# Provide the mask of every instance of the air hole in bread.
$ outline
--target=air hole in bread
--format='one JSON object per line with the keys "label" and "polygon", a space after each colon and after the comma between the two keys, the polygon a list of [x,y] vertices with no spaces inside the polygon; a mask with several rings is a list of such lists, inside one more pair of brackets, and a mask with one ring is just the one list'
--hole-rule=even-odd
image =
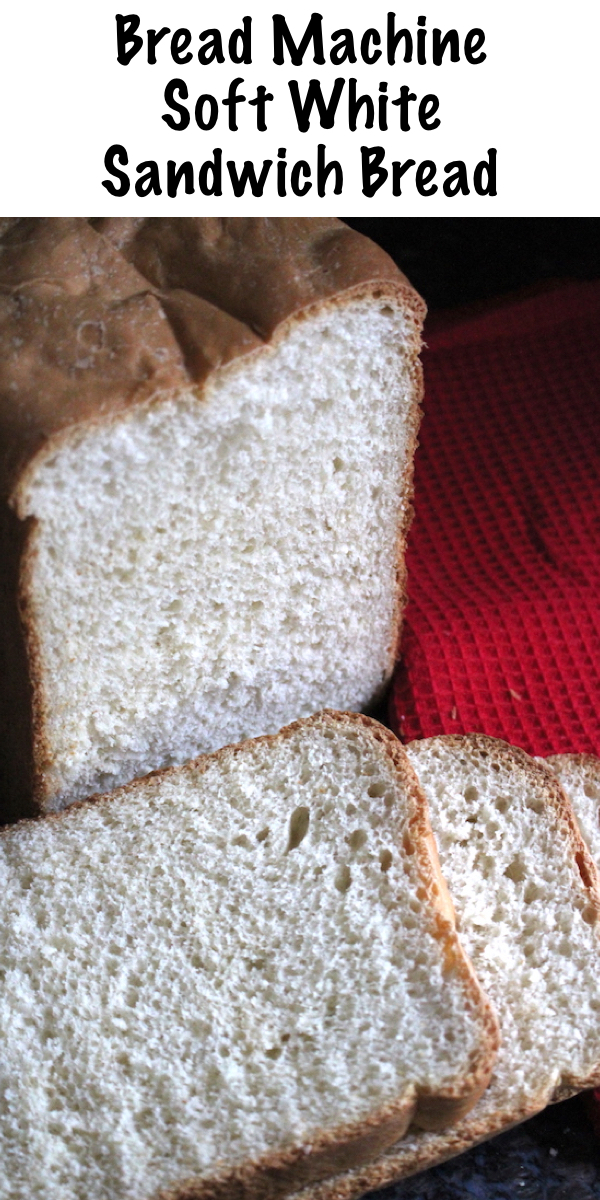
{"label": "air hole in bread", "polygon": [[368,790],[368,796],[372,798],[377,798],[381,797],[385,794],[388,785],[382,781],[377,781],[369,786]]}
{"label": "air hole in bread", "polygon": [[473,802],[477,801],[479,797],[479,793],[478,788],[474,785],[469,785],[464,792],[464,797],[467,802]]}
{"label": "air hole in bread", "polygon": [[542,797],[529,794],[526,798],[525,802],[527,807],[532,811],[540,815],[541,815],[544,809],[544,801]]}
{"label": "air hole in bread", "polygon": [[362,848],[367,841],[368,835],[364,829],[354,829],[352,833],[346,836],[346,840],[351,850],[356,851]]}
{"label": "air hole in bread", "polygon": [[351,886],[352,880],[350,868],[347,864],[343,864],[338,870],[335,877],[335,886],[338,891],[343,894],[347,892]]}
{"label": "air hole in bread", "polygon": [[266,841],[269,836],[270,831],[269,827],[265,827],[258,833],[256,838],[257,842],[262,843]]}
{"label": "air hole in bread", "polygon": [[418,923],[416,917],[409,914],[406,914],[404,921],[404,925],[407,930],[414,930],[417,926]]}
{"label": "air hole in bread", "polygon": [[517,855],[504,870],[504,876],[516,883],[523,882],[527,875],[527,870],[520,858]]}
{"label": "air hole in bread", "polygon": [[289,839],[286,854],[298,848],[306,836],[309,828],[310,818],[310,809],[306,806],[298,806],[291,815],[289,826]]}
{"label": "air hole in bread", "polygon": [[379,858],[380,866],[382,872],[387,872],[391,866],[393,861],[391,852],[387,849],[383,849],[385,850],[380,851]]}
{"label": "air hole in bread", "polygon": [[242,834],[234,838],[232,845],[237,846],[247,849],[251,849],[251,844],[247,836]]}

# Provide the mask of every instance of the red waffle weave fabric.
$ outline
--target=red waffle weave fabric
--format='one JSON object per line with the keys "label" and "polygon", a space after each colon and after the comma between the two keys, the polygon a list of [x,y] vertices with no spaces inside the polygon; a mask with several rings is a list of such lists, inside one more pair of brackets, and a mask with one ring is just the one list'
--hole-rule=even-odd
{"label": "red waffle weave fabric", "polygon": [[470,316],[433,321],[426,330],[425,409],[415,473],[415,518],[408,545],[409,599],[402,643],[402,661],[395,677],[391,703],[392,724],[404,740],[438,734],[482,731],[539,754],[579,751],[600,754],[600,283],[564,284],[542,294],[514,300]]}

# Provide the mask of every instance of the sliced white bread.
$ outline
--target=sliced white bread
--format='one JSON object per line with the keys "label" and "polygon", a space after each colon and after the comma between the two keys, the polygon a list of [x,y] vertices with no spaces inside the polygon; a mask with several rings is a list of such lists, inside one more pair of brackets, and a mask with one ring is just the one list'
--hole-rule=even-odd
{"label": "sliced white bread", "polygon": [[4,1200],[261,1200],[370,1159],[400,1138],[411,1121],[436,1129],[467,1111],[489,1080],[498,1040],[497,1023],[457,937],[428,822],[427,805],[404,750],[391,734],[366,717],[325,713],[280,732],[155,775],[55,816],[17,824],[0,835],[0,1197]]}
{"label": "sliced white bread", "polygon": [[582,833],[596,863],[600,865],[600,759],[590,754],[564,754],[549,757],[544,760],[556,773],[573,806]]}
{"label": "sliced white bread", "polygon": [[572,809],[553,771],[514,747],[482,735],[436,737],[411,744],[406,748],[428,800],[442,868],[455,904],[460,935],[486,991],[494,1001],[500,1020],[501,1046],[490,1086],[470,1114],[452,1129],[441,1133],[413,1133],[365,1169],[346,1173],[302,1193],[302,1200],[347,1200],[439,1163],[537,1112],[552,1101],[600,1082],[600,896],[595,865],[580,833]]}
{"label": "sliced white bread", "polygon": [[422,387],[418,356],[424,305],[391,260],[372,243],[334,219],[180,219],[24,220],[9,227],[0,241],[0,547],[4,577],[0,582],[0,819],[25,813],[27,804],[45,812],[243,738],[277,731],[284,723],[327,707],[361,710],[376,701],[393,669],[404,602],[404,543],[411,512],[412,468]]}

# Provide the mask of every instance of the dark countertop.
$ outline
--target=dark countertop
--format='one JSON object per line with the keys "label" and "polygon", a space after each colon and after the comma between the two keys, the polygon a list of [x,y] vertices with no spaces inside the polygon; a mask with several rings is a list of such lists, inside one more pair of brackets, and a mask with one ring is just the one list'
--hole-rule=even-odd
{"label": "dark countertop", "polygon": [[600,1140],[594,1133],[581,1096],[552,1107],[526,1123],[440,1166],[396,1185],[370,1195],[369,1200],[600,1200]]}

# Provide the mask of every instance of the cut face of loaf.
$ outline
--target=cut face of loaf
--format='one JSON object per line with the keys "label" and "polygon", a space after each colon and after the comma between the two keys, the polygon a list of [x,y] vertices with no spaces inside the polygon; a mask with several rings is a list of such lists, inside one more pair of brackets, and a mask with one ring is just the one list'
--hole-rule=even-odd
{"label": "cut face of loaf", "polygon": [[[45,443],[22,472],[12,499],[20,521],[32,523],[19,571],[33,698],[33,769],[36,804],[47,811],[245,737],[278,730],[285,722],[329,706],[361,711],[377,698],[393,667],[404,595],[404,542],[409,516],[420,379],[418,367],[420,304],[391,263],[367,242],[335,222],[207,222],[107,222],[104,234],[84,223],[30,234],[44,242],[35,271],[69,281],[50,303],[30,283],[23,309],[31,324],[12,314],[6,338],[25,347],[3,380],[8,398],[29,386],[49,389],[42,412]],[[72,300],[74,262],[89,278],[83,300]],[[62,322],[41,347],[32,341],[59,312]],[[69,426],[47,431],[60,406],[51,399],[54,388]],[[8,745],[15,739],[15,706],[7,702]],[[142,292],[151,310],[141,316],[133,306]],[[18,414],[42,404],[27,393]],[[9,265],[17,252],[11,243],[3,254]],[[236,272],[244,287],[243,301],[235,291]],[[124,339],[136,343],[125,358]],[[112,378],[123,358],[123,378]],[[269,243],[264,225],[278,233]]]}
{"label": "cut face of loaf", "polygon": [[571,801],[583,836],[597,864],[600,863],[600,759],[592,755],[581,754],[549,756],[545,761],[556,773],[563,788]]}
{"label": "cut face of loaf", "polygon": [[329,703],[356,710],[371,702],[389,673],[395,638],[398,532],[406,517],[405,473],[412,440],[410,388],[398,350],[406,336],[401,311],[363,299],[297,324],[278,345],[223,370],[199,400],[192,390],[132,413],[127,419],[83,434],[41,465],[30,487],[25,514],[38,520],[30,579],[30,616],[38,637],[46,736],[52,757],[46,772],[49,809],[247,736],[274,731],[295,715],[307,715]]}
{"label": "cut face of loaf", "polygon": [[[484,988],[494,1002],[500,1019],[501,1045],[490,1086],[467,1117],[445,1133],[413,1133],[369,1167],[337,1177],[301,1194],[301,1200],[348,1200],[438,1163],[536,1112],[553,1100],[600,1081],[600,902],[596,869],[576,826],[574,814],[552,771],[520,751],[482,735],[439,737],[411,743],[406,749],[427,797],[442,868],[454,901],[460,936]],[[574,774],[560,771],[562,781],[573,780]]]}
{"label": "cut face of loaf", "polygon": [[401,1136],[411,1119],[435,1128],[464,1113],[487,1082],[497,1046],[497,1024],[458,942],[432,845],[424,800],[403,750],[392,736],[368,718],[323,714],[265,738],[158,775],[53,817],[12,827],[0,837],[0,968],[4,974],[0,1002],[0,1198],[6,1200],[145,1200],[163,1193],[195,1200],[260,1199],[373,1156]]}

